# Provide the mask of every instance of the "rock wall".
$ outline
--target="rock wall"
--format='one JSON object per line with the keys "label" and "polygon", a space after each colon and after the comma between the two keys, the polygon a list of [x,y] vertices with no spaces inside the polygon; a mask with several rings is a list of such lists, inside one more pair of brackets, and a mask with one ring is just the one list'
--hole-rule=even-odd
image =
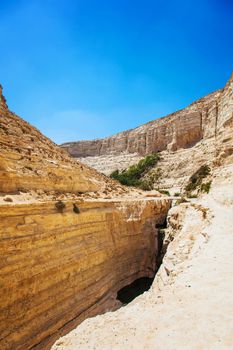
{"label": "rock wall", "polygon": [[[161,159],[156,166],[160,169],[161,175],[156,183],[154,184],[155,188],[163,188],[170,189],[174,192],[179,192],[186,184],[190,176],[203,164],[208,164],[213,170],[221,166],[226,166],[233,163],[233,74],[224,88],[197,101],[184,109],[164,118],[159,119],[135,129],[127,131],[106,139],[101,140],[73,143],[62,145],[74,156],[82,155],[82,161],[87,164],[108,175],[113,171],[117,169],[127,168],[130,164],[137,162],[140,156],[151,152],[160,150]],[[95,156],[84,157],[85,155],[95,154]]]}
{"label": "rock wall", "polygon": [[156,267],[157,237],[156,223],[163,222],[170,206],[170,201],[163,199],[149,200],[102,201],[78,203],[74,212],[73,202],[66,202],[66,206],[63,212],[58,212],[54,202],[23,204],[14,205],[8,204],[0,206],[0,285],[1,289],[0,318],[0,348],[6,350],[23,350],[30,349],[40,343],[36,348],[45,349],[53,341],[88,317],[116,308],[116,292],[124,286],[143,276],[152,277]]}
{"label": "rock wall", "polygon": [[151,277],[156,269],[157,239],[156,224],[164,220],[170,205],[170,200],[143,198],[142,192],[129,190],[70,157],[67,153],[43,135],[36,129],[13,113],[9,111],[0,86],[0,271],[0,349],[9,350],[48,349],[54,340],[74,327],[87,317],[117,308],[120,304],[116,300],[117,291],[135,279],[145,276]]}
{"label": "rock wall", "polygon": [[161,160],[157,166],[161,168],[162,176],[157,186],[160,186],[170,188],[178,187],[178,189],[185,186],[189,177],[203,164],[207,164],[211,167],[213,179],[220,168],[221,167],[223,169],[233,164],[233,74],[216,100],[209,105],[208,111],[203,119],[208,126],[203,134],[203,139],[192,147],[171,152],[165,151],[161,153]]}
{"label": "rock wall", "polygon": [[[163,199],[144,199],[136,194],[134,198],[123,199],[119,197],[127,191],[121,186],[68,156],[66,151],[61,149],[29,124],[9,111],[0,90],[0,258],[0,348],[6,350],[46,349],[54,340],[68,331],[86,318],[117,307],[115,298],[117,291],[134,280],[143,276],[151,277],[154,273],[157,249],[157,238],[156,223],[161,223],[166,216],[171,202]],[[212,162],[216,167],[233,164],[232,139],[233,135],[232,82],[232,78],[225,88],[200,100],[183,110],[135,129],[101,141],[91,142],[92,155],[106,153],[116,154],[124,151],[142,154],[160,150],[162,158],[160,164],[163,175],[163,185],[174,187],[174,184],[180,184],[204,162]],[[15,199],[18,195],[13,193],[40,190],[53,193],[37,200],[33,199],[24,204]],[[56,192],[61,192],[58,196],[64,196],[65,209],[59,211],[56,207]],[[109,199],[114,194],[119,199],[100,200],[87,200],[90,195],[98,197],[101,190]],[[229,177],[232,172],[228,171],[224,176]],[[89,192],[85,196],[76,192]],[[86,153],[90,143],[87,148],[83,147]]]}
{"label": "rock wall", "polygon": [[216,123],[216,132],[215,136],[216,140],[216,150],[217,162],[221,165],[222,163],[229,164],[233,164],[233,73],[231,78],[226,85],[220,98],[219,98],[217,107],[218,113],[218,117]]}
{"label": "rock wall", "polygon": [[53,190],[63,192],[68,191],[72,192],[77,191],[85,192],[98,190],[106,184],[107,180],[94,170],[87,167],[72,159],[59,147],[24,120],[8,110],[5,99],[2,95],[2,89],[0,86],[0,192],[13,192],[21,190],[41,189],[46,191]]}
{"label": "rock wall", "polygon": [[[195,102],[186,108],[163,118],[157,119],[134,129],[126,131],[104,139],[99,139],[91,141],[83,141],[66,143],[61,146],[67,150],[72,156],[78,158],[82,157],[108,155],[114,154],[118,155],[123,152],[134,153],[141,155],[149,154],[156,151],[171,150],[173,151],[182,148],[186,148],[192,146],[203,138],[213,136],[215,132],[215,118],[217,111],[216,106],[216,102],[223,90],[219,90]],[[214,104],[214,109],[209,110]]]}
{"label": "rock wall", "polygon": [[233,265],[232,247],[233,243],[233,219],[232,215],[233,205],[233,166],[225,177],[219,174],[218,182],[214,181],[213,188],[210,193],[197,200],[192,198],[191,203],[183,203],[172,208],[168,215],[168,227],[165,231],[164,250],[165,256],[151,288],[148,292],[141,295],[128,305],[119,310],[86,320],[72,332],[57,341],[51,350],[88,350],[92,349],[101,350],[126,350],[130,349],[139,350],[164,349],[168,350],[231,349],[233,342],[233,295],[232,291],[233,281],[232,269]]}

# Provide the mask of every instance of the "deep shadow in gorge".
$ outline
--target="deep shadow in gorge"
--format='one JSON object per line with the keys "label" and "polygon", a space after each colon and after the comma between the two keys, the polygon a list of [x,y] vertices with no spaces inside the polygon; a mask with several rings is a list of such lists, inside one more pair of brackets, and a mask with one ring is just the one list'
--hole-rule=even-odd
{"label": "deep shadow in gorge", "polygon": [[129,303],[133,300],[138,296],[149,290],[154,280],[155,276],[161,265],[163,260],[163,258],[166,253],[167,248],[168,244],[164,244],[165,234],[165,230],[167,227],[167,218],[163,223],[155,225],[158,231],[157,239],[158,241],[158,249],[156,256],[156,266],[155,273],[153,277],[154,278],[144,277],[135,280],[130,284],[126,286],[125,286],[117,292],[117,300],[118,300],[124,305]]}
{"label": "deep shadow in gorge", "polygon": [[153,282],[154,278],[143,277],[134,281],[130,284],[124,287],[118,291],[117,295],[117,299],[121,301],[124,304],[128,304],[138,296],[149,289]]}

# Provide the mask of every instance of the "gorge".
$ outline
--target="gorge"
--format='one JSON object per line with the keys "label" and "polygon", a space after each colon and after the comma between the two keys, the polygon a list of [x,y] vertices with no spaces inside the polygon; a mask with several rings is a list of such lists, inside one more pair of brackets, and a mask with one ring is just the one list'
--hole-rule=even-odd
{"label": "gorge", "polygon": [[132,192],[84,165],[72,159],[61,149],[44,136],[36,129],[8,110],[5,100],[1,94],[0,115],[0,246],[1,253],[0,270],[1,301],[0,306],[0,348],[5,350],[48,349],[56,339],[76,326],[85,318],[117,308],[121,305],[116,293],[125,286],[140,278],[153,278],[156,270],[156,256],[158,255],[157,224],[164,222],[171,204],[171,199],[147,197],[140,191]]}
{"label": "gorge", "polygon": [[[232,261],[233,155],[233,75],[225,87],[199,100],[182,110],[139,127],[102,140],[68,143],[58,146],[25,121],[9,110],[0,88],[0,323],[0,348],[4,350],[72,350],[81,349],[122,350],[130,348],[137,349],[188,349],[197,349],[196,345],[201,349],[229,349],[233,343],[232,334],[233,316],[232,283]],[[146,192],[139,189],[123,186],[105,175],[117,168],[124,167],[155,151],[162,155],[156,167],[161,168],[161,176],[152,191]],[[207,180],[211,182],[210,194],[195,193],[198,198],[184,198],[184,189],[190,177],[201,166],[207,164],[211,170]],[[134,298],[135,289],[144,292],[152,284],[151,288],[126,306],[122,307]],[[172,196],[162,195],[157,191],[158,187],[169,190]],[[135,284],[134,292],[130,291],[130,285]],[[179,196],[173,196],[178,191]]]}
{"label": "gorge", "polygon": [[129,130],[101,140],[70,142],[60,145],[65,149],[74,157],[108,175],[114,170],[127,168],[130,165],[136,163],[143,156],[159,151],[161,160],[158,164],[161,174],[158,182],[155,187],[159,187],[171,190],[173,193],[183,188],[187,182],[189,177],[202,165],[206,163],[212,167],[216,168],[226,163],[231,163],[233,151],[232,146],[232,125],[233,121],[232,112],[232,96],[233,74],[227,83],[225,87],[198,100],[187,107],[166,117],[155,120],[131,130]]}

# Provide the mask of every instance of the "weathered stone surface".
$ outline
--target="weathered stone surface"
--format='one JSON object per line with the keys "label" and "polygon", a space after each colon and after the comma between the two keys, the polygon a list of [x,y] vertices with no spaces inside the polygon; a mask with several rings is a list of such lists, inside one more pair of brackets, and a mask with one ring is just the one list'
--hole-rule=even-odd
{"label": "weathered stone surface", "polygon": [[2,85],[0,85],[0,110],[7,110],[8,106],[7,108],[6,100],[2,93],[3,87],[2,89]]}
{"label": "weathered stone surface", "polygon": [[225,167],[233,163],[233,74],[230,79],[216,100],[211,103],[208,110],[205,121],[207,126],[203,135],[203,139],[194,146],[186,149],[180,149],[174,152],[165,151],[161,153],[161,160],[158,165],[161,168],[162,174],[160,186],[168,188],[172,188],[176,187],[180,188],[185,186],[189,177],[203,164],[207,164],[211,167],[213,175],[221,167]]}
{"label": "weathered stone surface", "polygon": [[[80,158],[81,157],[108,155],[114,154],[118,155],[123,152],[132,153],[136,153],[140,155],[148,154],[157,151],[169,150],[173,151],[178,149],[192,146],[206,136],[213,136],[215,131],[215,121],[213,117],[216,113],[216,109],[209,111],[209,109],[221,95],[222,89],[215,92],[195,102],[186,108],[163,118],[157,119],[134,129],[126,131],[104,139],[99,139],[91,141],[83,141],[66,143],[60,146],[66,149],[74,157]],[[213,125],[210,129],[209,118],[213,121]]]}
{"label": "weathered stone surface", "polygon": [[[0,206],[0,325],[1,333],[0,348],[7,350],[27,350],[38,344],[38,348],[46,348],[48,339],[52,341],[72,328],[86,318],[117,307],[115,298],[117,290],[140,276],[151,276],[155,269],[156,241],[156,223],[163,221],[170,205],[169,200],[138,197],[139,193],[134,192],[134,198],[122,199],[118,196],[126,193],[124,188],[71,158],[37,130],[8,111],[5,99],[0,95],[0,191],[6,204]],[[231,256],[229,234],[224,232],[225,221],[229,219],[232,202],[232,170],[233,158],[232,145],[233,135],[232,78],[224,89],[198,101],[184,110],[157,121],[125,133],[122,138],[118,135],[110,141],[104,141],[99,152],[111,152],[105,156],[121,155],[122,149],[139,155],[156,150],[159,144],[162,158],[159,164],[162,170],[161,186],[169,187],[182,186],[190,175],[203,163],[211,164],[214,181],[224,187],[216,191],[216,202],[220,201],[219,193],[227,193],[228,197],[224,208],[214,207],[213,211],[216,219],[208,229],[212,216],[204,214],[195,205],[185,216],[187,223],[183,225],[183,232],[178,232],[171,247],[178,247],[178,253],[171,251],[157,278],[168,275],[165,285],[169,290],[169,296],[166,300],[166,293],[160,298],[162,307],[157,307],[157,296],[151,295],[149,305],[144,298],[140,306],[143,313],[143,323],[136,304],[133,314],[128,307],[116,314],[116,322],[120,330],[118,335],[122,342],[119,346],[128,348],[128,323],[132,322],[137,328],[137,340],[132,332],[131,347],[141,349],[141,338],[147,345],[144,333],[157,329],[158,321],[157,314],[166,314],[156,345],[160,343],[160,336],[167,340],[174,325],[187,331],[182,333],[193,339],[193,331],[186,319],[180,317],[179,302],[185,299],[185,316],[191,312],[195,320],[193,327],[199,324],[199,317],[195,318],[197,307],[189,302],[197,301],[198,310],[202,310],[218,278],[220,294],[225,262],[229,263]],[[184,256],[189,258],[191,250],[207,239],[206,230],[214,230],[217,226],[214,255],[211,246],[207,246],[209,252],[204,264],[209,268],[207,276],[214,274],[205,292],[205,279],[201,278],[194,294],[187,294],[187,286],[191,278],[187,273],[189,266],[183,271]],[[23,205],[12,191],[39,190],[50,191],[40,204],[33,198]],[[108,332],[103,332],[101,326],[98,331],[104,338],[97,338],[97,348],[102,349],[105,339],[107,350],[115,334],[110,332],[107,323],[111,321],[111,316],[104,324]],[[222,314],[227,314],[229,307],[227,301],[216,319],[214,334],[221,328]],[[176,288],[172,284],[177,282],[173,277],[184,271],[183,296],[179,295],[179,279]],[[206,276],[202,261],[198,266],[198,273],[193,273],[193,280],[198,282],[200,276]],[[107,198],[113,193],[119,199],[99,199],[86,201],[88,196],[97,197],[105,193]],[[66,206],[62,212],[55,207],[56,198],[63,199]],[[226,253],[216,262],[212,256],[220,256],[219,251],[224,240]],[[229,289],[226,282],[223,287],[226,292],[224,300],[229,300]],[[170,309],[173,304],[176,322],[171,321]],[[88,328],[79,339],[87,343]],[[170,220],[175,220],[175,225],[179,225],[175,210]],[[218,222],[217,216],[220,209],[224,219]],[[77,195],[76,191],[88,192],[84,195]],[[207,314],[214,308],[210,302]],[[204,292],[199,304],[200,289]],[[149,338],[149,342],[154,349],[153,339]],[[200,328],[206,322],[204,316]],[[74,338],[74,350],[78,343]],[[63,348],[68,349],[66,341]],[[213,306],[217,302],[212,298]],[[206,344],[199,343],[205,349]],[[11,192],[6,199],[5,194]],[[59,342],[54,348],[60,347]],[[186,347],[188,337],[184,343]]]}
{"label": "weathered stone surface", "polygon": [[125,285],[142,276],[152,276],[156,268],[157,238],[156,224],[164,220],[170,205],[170,199],[143,198],[142,193],[129,190],[73,159],[63,150],[44,136],[36,129],[9,111],[0,88],[0,272],[0,350],[27,350],[35,346],[39,349],[48,348],[50,343],[86,318],[108,310],[112,310],[120,305],[116,300],[116,292]]}
{"label": "weathered stone surface", "polygon": [[0,192],[12,192],[20,190],[38,189],[49,190],[56,190],[62,192],[68,191],[72,192],[79,191],[85,192],[98,190],[105,186],[108,181],[95,171],[73,160],[59,147],[43,135],[35,128],[28,123],[9,111],[0,90],[0,171]]}
{"label": "weathered stone surface", "polygon": [[117,169],[120,170],[126,169],[130,166],[138,162],[143,157],[135,153],[126,153],[124,152],[119,155],[103,155],[96,157],[97,156],[90,157],[92,156],[81,158],[79,158],[80,161],[89,166],[95,168],[100,172],[106,175],[110,175],[113,171]]}
{"label": "weathered stone surface", "polygon": [[[175,192],[186,185],[189,177],[203,164],[208,164],[214,169],[229,164],[233,163],[233,74],[224,88],[197,101],[186,108],[167,117],[153,121],[135,129],[124,132],[107,139],[101,140],[101,145],[99,153],[95,150],[92,154],[102,154],[97,156],[82,158],[82,161],[108,175],[119,167],[121,168],[138,161],[140,154],[146,154],[156,150],[160,150],[161,159],[157,165],[161,170],[161,176],[155,187],[167,188]],[[87,154],[89,155],[88,145],[96,145],[97,141],[90,141],[62,145],[73,155],[76,156],[80,153],[83,157]],[[123,156],[125,160],[123,166],[121,166],[121,160]],[[144,143],[138,142],[146,135]],[[128,141],[121,142],[122,138],[127,138]],[[140,146],[131,148],[132,144]],[[119,145],[114,149],[116,143]],[[132,151],[137,153],[132,154]]]}
{"label": "weathered stone surface", "polygon": [[[104,201],[77,203],[79,214],[73,211],[73,202],[67,202],[63,213],[59,213],[54,202],[15,205],[9,204],[0,207],[0,248],[1,252],[0,267],[0,331],[1,335],[0,348],[6,350],[26,350],[39,343],[49,336],[54,335],[53,340],[79,324],[83,319],[113,309],[116,305],[116,292],[124,286],[136,279],[143,276],[152,277],[155,270],[155,263],[157,247],[157,231],[155,227],[156,223],[161,223],[165,218],[170,205],[169,200],[157,199],[146,200]],[[45,349],[45,343],[40,347]]]}
{"label": "weathered stone surface", "polygon": [[165,234],[165,243],[170,242],[165,257],[152,285],[151,289],[120,310],[95,317],[86,320],[74,330],[64,337],[60,338],[52,348],[52,350],[94,350],[126,350],[130,349],[139,350],[198,350],[203,349],[220,350],[231,349],[233,342],[233,276],[232,272],[233,264],[232,248],[233,244],[233,181],[232,166],[227,178],[221,177],[222,183],[214,183],[213,187],[214,191],[198,200],[192,199],[190,203],[184,203],[171,209],[168,216],[168,228]]}

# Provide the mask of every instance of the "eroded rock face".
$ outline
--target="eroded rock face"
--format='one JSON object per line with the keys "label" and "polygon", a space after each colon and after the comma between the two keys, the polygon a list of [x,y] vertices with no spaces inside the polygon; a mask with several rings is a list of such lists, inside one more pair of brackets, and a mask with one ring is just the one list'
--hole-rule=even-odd
{"label": "eroded rock face", "polygon": [[72,192],[79,191],[83,192],[100,190],[108,182],[102,176],[95,171],[73,160],[62,150],[55,144],[36,129],[13,113],[9,111],[6,104],[0,88],[0,192],[12,192],[20,190],[42,189],[47,191],[54,190],[62,192],[67,191]]}
{"label": "eroded rock face", "polygon": [[[74,157],[83,157],[82,161],[108,175],[113,171],[117,169],[127,168],[127,164],[137,163],[139,156],[160,150],[161,159],[156,166],[160,168],[161,176],[155,184],[155,188],[159,187],[168,189],[174,192],[178,191],[186,185],[189,178],[201,165],[208,164],[212,169],[216,169],[220,166],[226,166],[233,163],[233,74],[224,88],[213,93],[195,102],[186,108],[171,115],[151,122],[136,128],[103,140],[99,140],[64,144],[62,147],[66,148]],[[125,159],[121,165],[121,158]]]}
{"label": "eroded rock face", "polygon": [[[219,90],[195,102],[186,108],[163,118],[152,121],[137,128],[117,134],[111,137],[90,141],[83,141],[66,143],[62,145],[72,156],[78,158],[82,157],[108,155],[118,155],[123,152],[134,153],[141,155],[149,154],[153,152],[168,150],[174,151],[181,148],[186,148],[192,146],[206,136],[213,136],[215,132],[215,118],[216,110],[209,111],[209,108],[214,105],[221,94],[222,90]],[[209,119],[214,122],[210,127]]]}
{"label": "eroded rock face", "polygon": [[36,129],[8,110],[5,100],[0,89],[0,274],[0,349],[8,350],[47,349],[61,335],[73,328],[86,318],[119,307],[116,297],[117,291],[139,277],[152,277],[156,269],[157,237],[156,224],[164,221],[170,206],[170,199],[144,198],[140,191],[126,189],[122,186],[73,159]]}
{"label": "eroded rock face", "polygon": [[[232,332],[233,320],[232,314],[233,306],[232,288],[233,282],[232,268],[233,264],[232,248],[233,244],[233,220],[232,216],[233,202],[233,188],[231,179],[231,186],[216,186],[215,192],[203,197],[199,202],[185,203],[171,209],[168,216],[168,226],[165,239],[170,242],[163,262],[155,278],[151,289],[120,310],[85,320],[81,325],[64,337],[60,338],[52,348],[52,350],[88,350],[92,349],[101,350],[126,350],[130,349],[141,350],[207,349],[231,349],[233,341],[233,336]],[[231,197],[231,202],[226,201],[226,195]]]}
{"label": "eroded rock face", "polygon": [[2,85],[0,85],[0,110],[7,110],[8,106],[7,108],[6,100],[2,93],[3,87],[2,89]]}
{"label": "eroded rock face", "polygon": [[176,187],[181,188],[185,186],[189,177],[203,164],[207,164],[212,168],[213,175],[221,168],[225,168],[233,164],[233,84],[233,76],[232,76],[216,100],[210,104],[206,118],[206,123],[207,127],[203,135],[203,139],[194,146],[186,149],[180,149],[175,152],[164,151],[161,155],[161,160],[158,165],[161,168],[162,174],[160,185],[169,188]]}
{"label": "eroded rock face", "polygon": [[130,166],[135,164],[139,162],[139,160],[144,158],[136,153],[126,153],[124,152],[118,155],[113,154],[111,155],[103,155],[96,157],[97,156],[92,156],[81,158],[79,158],[80,161],[89,166],[95,168],[100,172],[108,176],[116,169],[121,170],[126,169]]}
{"label": "eroded rock face", "polygon": [[81,322],[85,318],[117,308],[116,294],[119,289],[140,277],[152,277],[156,267],[157,237],[156,223],[161,223],[165,218],[170,205],[169,200],[147,200],[142,201],[135,200],[115,201],[104,201],[76,203],[76,213],[72,202],[66,202],[66,206],[62,213],[58,212],[53,202],[36,204],[6,205],[0,207],[1,292],[0,321],[1,336],[0,348],[6,350],[18,349],[25,350],[41,342],[41,348],[46,348],[44,339],[51,336],[50,341],[54,341],[59,335],[63,334]]}

